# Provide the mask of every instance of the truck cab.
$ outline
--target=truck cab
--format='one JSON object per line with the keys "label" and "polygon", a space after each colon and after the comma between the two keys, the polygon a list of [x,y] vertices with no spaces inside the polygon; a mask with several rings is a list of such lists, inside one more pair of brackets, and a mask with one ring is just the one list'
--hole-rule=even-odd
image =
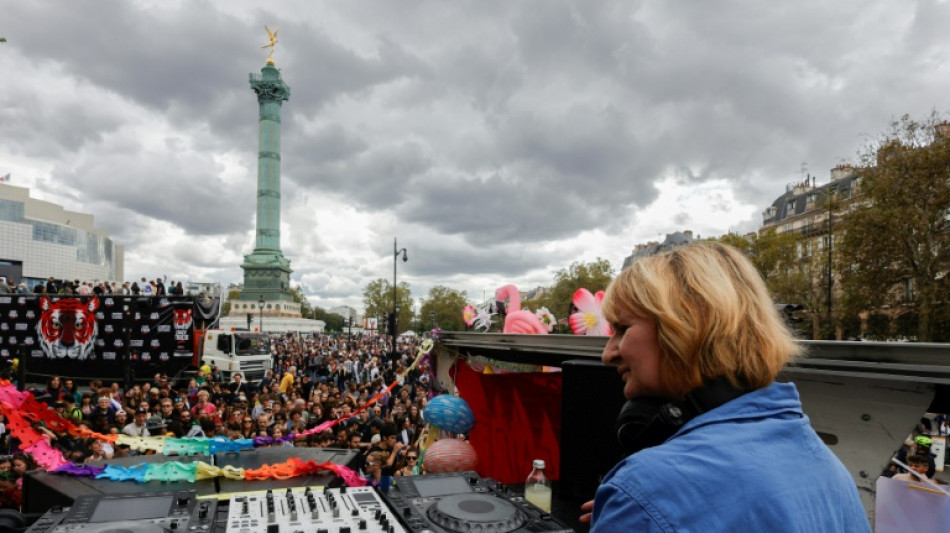
{"label": "truck cab", "polygon": [[200,359],[209,364],[218,368],[223,379],[229,382],[234,374],[241,374],[243,379],[247,383],[257,383],[263,378],[265,371],[271,368],[272,360],[269,337],[265,334],[256,332],[240,331],[207,330],[202,338],[202,344],[199,348]]}

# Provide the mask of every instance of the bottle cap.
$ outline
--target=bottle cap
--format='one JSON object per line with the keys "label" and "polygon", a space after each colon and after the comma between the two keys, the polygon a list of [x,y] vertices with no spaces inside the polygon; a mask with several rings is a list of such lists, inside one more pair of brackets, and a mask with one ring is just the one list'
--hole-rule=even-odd
{"label": "bottle cap", "polygon": [[545,461],[540,459],[535,459],[533,462],[533,467],[537,469],[544,469],[545,467]]}

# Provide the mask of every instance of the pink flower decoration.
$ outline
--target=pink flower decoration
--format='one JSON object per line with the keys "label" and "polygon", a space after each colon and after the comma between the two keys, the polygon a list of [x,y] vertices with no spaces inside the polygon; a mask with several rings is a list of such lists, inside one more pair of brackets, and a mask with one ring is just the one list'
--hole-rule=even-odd
{"label": "pink flower decoration", "polygon": [[463,309],[463,320],[467,327],[471,327],[474,325],[477,312],[473,305],[466,305]]}
{"label": "pink flower decoration", "polygon": [[603,315],[602,308],[604,295],[604,291],[598,291],[596,295],[592,295],[589,290],[582,288],[576,291],[573,296],[573,304],[579,311],[570,316],[569,321],[572,331],[576,335],[591,335],[608,336],[612,335],[609,325]]}

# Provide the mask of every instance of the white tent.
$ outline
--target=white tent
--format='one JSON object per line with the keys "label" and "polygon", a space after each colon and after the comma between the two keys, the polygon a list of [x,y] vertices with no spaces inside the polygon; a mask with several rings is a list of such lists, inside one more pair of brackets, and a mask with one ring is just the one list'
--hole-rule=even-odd
{"label": "white tent", "polygon": [[414,331],[410,330],[408,330],[398,335],[401,337],[406,337],[413,338],[417,337],[417,335]]}

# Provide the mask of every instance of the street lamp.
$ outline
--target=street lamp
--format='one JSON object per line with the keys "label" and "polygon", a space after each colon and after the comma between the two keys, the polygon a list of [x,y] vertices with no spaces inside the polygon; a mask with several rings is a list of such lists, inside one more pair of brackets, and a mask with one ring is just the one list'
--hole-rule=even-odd
{"label": "street lamp", "polygon": [[348,342],[351,342],[352,327],[353,321],[353,316],[349,314],[348,323]]}
{"label": "street lamp", "polygon": [[402,254],[402,261],[407,262],[408,260],[406,248],[398,249],[396,237],[394,239],[394,258],[393,281],[393,327],[391,343],[391,351],[392,357],[395,357],[396,349],[396,334],[398,330],[398,317],[399,307],[397,304],[397,260],[400,254]]}
{"label": "street lamp", "polygon": [[430,318],[433,328],[437,328],[436,318],[436,314],[435,311],[430,311],[429,316],[430,314]]}
{"label": "street lamp", "polygon": [[260,311],[259,328],[260,332],[263,333],[263,313],[265,302],[262,295],[259,298],[258,303]]}
{"label": "street lamp", "polygon": [[837,191],[835,185],[828,188],[828,214],[827,227],[828,231],[827,246],[827,310],[829,326],[831,329],[830,339],[834,339],[833,306],[833,286],[834,282],[833,277],[833,205]]}

